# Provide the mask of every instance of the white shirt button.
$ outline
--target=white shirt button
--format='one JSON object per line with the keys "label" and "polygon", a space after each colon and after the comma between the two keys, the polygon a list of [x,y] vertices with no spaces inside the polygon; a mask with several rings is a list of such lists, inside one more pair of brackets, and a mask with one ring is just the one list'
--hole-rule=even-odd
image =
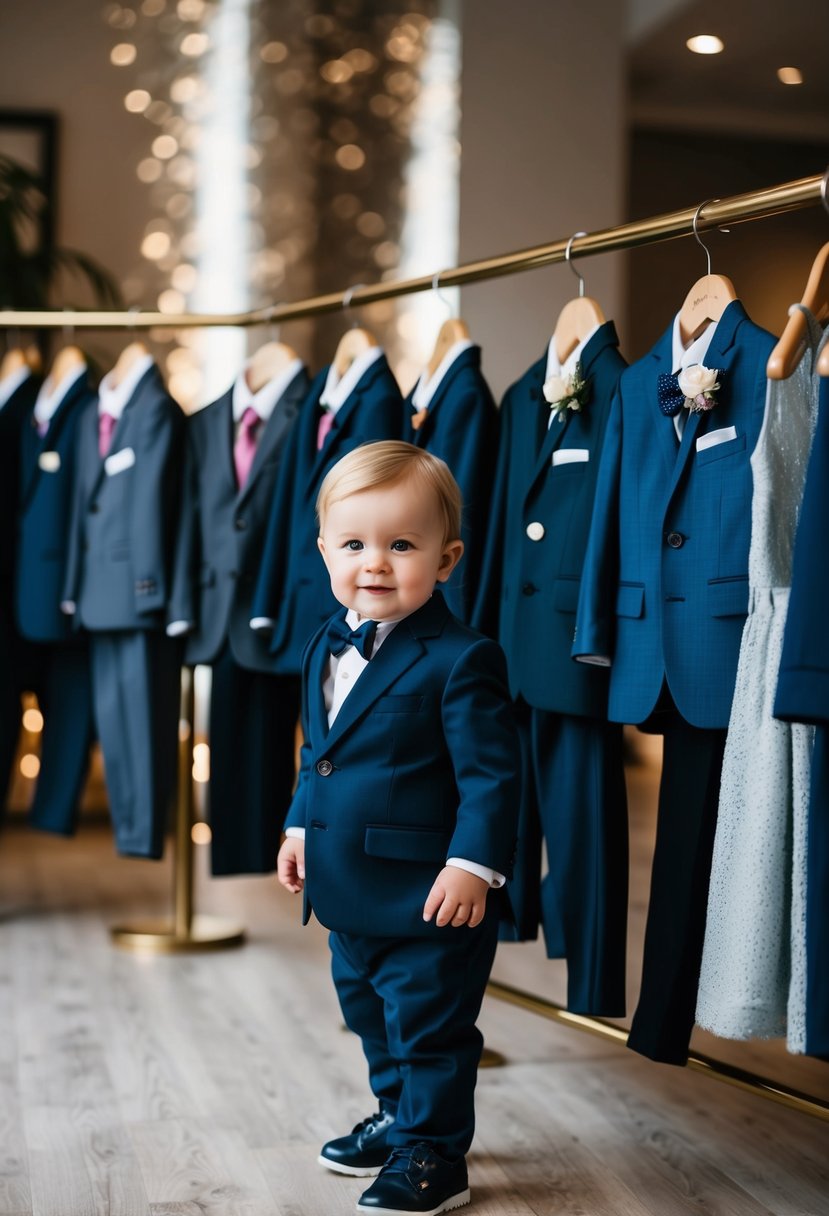
{"label": "white shirt button", "polygon": [[545,535],[545,527],[540,521],[533,521],[526,526],[526,534],[528,538],[534,541],[540,541]]}

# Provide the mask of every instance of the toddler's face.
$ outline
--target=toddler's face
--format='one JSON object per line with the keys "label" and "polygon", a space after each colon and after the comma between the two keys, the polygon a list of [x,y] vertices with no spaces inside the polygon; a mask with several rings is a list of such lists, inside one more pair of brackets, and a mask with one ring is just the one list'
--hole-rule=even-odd
{"label": "toddler's face", "polygon": [[462,555],[463,545],[460,539],[444,543],[442,517],[434,496],[419,489],[413,481],[405,481],[359,492],[328,507],[318,543],[330,576],[332,591],[340,603],[357,611],[360,616],[380,621],[392,620],[411,614],[429,599],[437,582],[445,582]]}

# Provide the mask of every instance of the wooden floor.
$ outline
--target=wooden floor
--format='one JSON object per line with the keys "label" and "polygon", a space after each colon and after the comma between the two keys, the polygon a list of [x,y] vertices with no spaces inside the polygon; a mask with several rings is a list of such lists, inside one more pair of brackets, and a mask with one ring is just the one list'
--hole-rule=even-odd
{"label": "wooden floor", "polygon": [[[110,925],[166,909],[171,865],[115,859],[107,830],[87,827],[70,843],[11,827],[0,839],[0,1216],[345,1216],[365,1184],[326,1173],[315,1163],[319,1145],[373,1110],[358,1042],[342,1029],[328,973],[325,934],[318,926],[299,927],[299,906],[270,879],[199,880],[199,907],[243,922],[249,942],[241,949],[190,957],[138,957],[112,948]],[[509,1058],[506,1067],[481,1071],[478,1093],[478,1131],[469,1161],[474,1213],[486,1216],[829,1216],[829,1125],[686,1070],[655,1065],[626,1050],[487,998],[481,1024],[488,1044]],[[829,1098],[829,1065],[788,1056],[780,1044],[727,1045],[702,1035],[694,1046]],[[646,899],[655,769],[643,764],[630,772],[634,797],[635,891],[631,909],[631,1000],[635,997],[637,949]],[[532,944],[501,947],[495,973],[508,982],[560,1000],[565,971]]]}

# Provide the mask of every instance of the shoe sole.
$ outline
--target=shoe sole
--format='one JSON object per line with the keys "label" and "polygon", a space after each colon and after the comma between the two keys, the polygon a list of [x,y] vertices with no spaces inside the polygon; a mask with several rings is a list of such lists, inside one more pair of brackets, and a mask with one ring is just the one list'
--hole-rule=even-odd
{"label": "shoe sole", "polygon": [[333,1172],[354,1177],[376,1177],[381,1171],[382,1165],[363,1167],[356,1167],[332,1161],[320,1154],[317,1159],[318,1163]]}
{"label": "shoe sole", "polygon": [[371,1206],[365,1206],[359,1202],[356,1205],[356,1211],[371,1213],[375,1216],[405,1216],[406,1212],[412,1213],[416,1216],[438,1216],[442,1213],[451,1211],[471,1203],[471,1192],[468,1188],[447,1199],[439,1206],[428,1210],[390,1208]]}

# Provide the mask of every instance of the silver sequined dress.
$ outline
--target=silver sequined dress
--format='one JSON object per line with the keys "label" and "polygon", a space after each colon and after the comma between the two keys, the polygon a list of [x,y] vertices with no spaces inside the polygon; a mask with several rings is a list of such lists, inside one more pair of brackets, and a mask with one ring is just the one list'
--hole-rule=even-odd
{"label": "silver sequined dress", "polygon": [[776,721],[772,715],[790,588],[794,540],[817,413],[819,380],[813,370],[823,333],[811,313],[804,309],[808,327],[807,350],[791,378],[768,383],[764,421],[751,462],[753,476],[752,523],[749,563],[749,611],[744,629],[724,757],[696,1018],[699,1025],[723,1038],[786,1037],[789,1051],[803,1052],[805,1044],[806,965],[805,918],[807,817],[813,727]]}

